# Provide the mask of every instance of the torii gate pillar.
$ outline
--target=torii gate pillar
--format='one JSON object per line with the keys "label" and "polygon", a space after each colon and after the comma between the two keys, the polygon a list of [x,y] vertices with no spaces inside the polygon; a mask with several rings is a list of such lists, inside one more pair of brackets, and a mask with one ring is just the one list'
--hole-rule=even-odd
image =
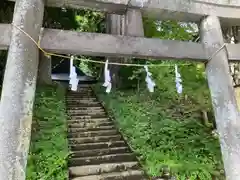
{"label": "torii gate pillar", "polygon": [[219,137],[222,153],[226,176],[226,180],[235,180],[240,179],[240,173],[239,169],[240,163],[240,121],[236,98],[234,91],[233,84],[229,70],[227,52],[225,48],[222,48],[217,54],[216,52],[224,45],[224,41],[219,20],[217,17],[209,16],[202,21],[200,31],[201,29],[201,40],[204,48],[208,57],[212,57],[209,61],[206,66],[206,70],[208,81],[209,86],[211,94],[214,111]]}
{"label": "torii gate pillar", "polygon": [[3,84],[0,107],[0,179],[5,180],[25,180],[26,172],[27,157],[29,148],[31,130],[32,120],[32,111],[35,94],[36,84],[38,65],[39,51],[37,47],[30,38],[26,36],[23,32],[17,28],[20,28],[31,36],[36,42],[38,40],[43,19],[44,5],[44,0],[16,0],[13,18],[12,34],[9,48],[7,61]]}
{"label": "torii gate pillar", "polygon": [[39,84],[48,85],[52,84],[51,73],[52,75],[51,55],[50,57],[45,56],[43,52],[40,51],[39,54],[40,52],[39,56],[40,55],[39,61],[38,76],[38,82]]}
{"label": "torii gate pillar", "polygon": [[144,37],[144,30],[142,16],[141,10],[137,9],[128,9],[126,15],[126,35],[131,36],[140,37]]}
{"label": "torii gate pillar", "polygon": [[[121,16],[122,15],[112,14],[108,14],[107,17],[107,33],[109,33],[117,35],[138,36],[144,36],[144,31],[142,17],[141,10],[137,9],[128,9],[125,15]],[[119,67],[117,66],[112,66],[111,68],[113,83],[114,81],[113,85],[116,86],[116,82],[121,83],[118,76],[119,71]],[[121,61],[124,59],[122,58],[114,58],[112,57],[108,59],[111,61]]]}

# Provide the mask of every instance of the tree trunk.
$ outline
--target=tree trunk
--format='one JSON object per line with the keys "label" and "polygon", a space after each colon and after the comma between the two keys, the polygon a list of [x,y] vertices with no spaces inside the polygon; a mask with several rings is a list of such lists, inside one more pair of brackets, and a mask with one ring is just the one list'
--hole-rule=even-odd
{"label": "tree trunk", "polygon": [[13,25],[12,34],[4,77],[0,108],[0,177],[4,180],[25,180],[26,174],[26,170],[27,158],[30,140],[32,119],[32,112],[35,93],[37,74],[38,66],[39,50],[32,41],[32,40],[17,28],[15,26],[19,27],[31,36],[34,40],[38,41],[40,31],[42,23],[44,8],[44,0],[16,0],[13,18]]}
{"label": "tree trunk", "polygon": [[[237,103],[233,87],[233,83],[230,75],[228,62],[227,53],[225,48],[223,48],[207,63],[206,68],[207,77],[212,99],[212,101],[219,137],[223,158],[226,176],[226,180],[235,180],[240,179],[240,173],[239,169],[240,159],[240,127],[239,114],[237,106]],[[201,26],[201,40],[206,53],[209,57],[217,51],[224,43],[223,37],[219,20],[217,17],[209,16],[202,21]]]}
{"label": "tree trunk", "polygon": [[48,85],[52,84],[51,73],[51,58],[47,57],[41,52],[40,53],[39,67],[38,74],[38,82],[39,84]]}

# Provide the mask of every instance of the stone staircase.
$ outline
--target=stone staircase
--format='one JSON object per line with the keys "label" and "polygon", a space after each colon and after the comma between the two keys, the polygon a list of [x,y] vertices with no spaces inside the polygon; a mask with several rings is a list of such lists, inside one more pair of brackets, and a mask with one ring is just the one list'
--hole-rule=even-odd
{"label": "stone staircase", "polygon": [[145,180],[149,179],[141,168],[135,156],[131,151],[114,125],[111,119],[109,119],[104,109],[93,93],[92,89],[88,86],[79,87],[79,92],[69,92],[66,99],[69,117],[68,124],[68,133],[69,147],[72,154],[69,160],[69,179],[72,180]]}

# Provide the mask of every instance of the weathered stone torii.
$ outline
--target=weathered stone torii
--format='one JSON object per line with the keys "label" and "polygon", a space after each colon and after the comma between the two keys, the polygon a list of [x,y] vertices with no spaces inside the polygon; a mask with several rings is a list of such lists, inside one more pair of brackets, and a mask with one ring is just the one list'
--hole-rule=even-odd
{"label": "weathered stone torii", "polygon": [[[175,0],[164,1],[154,0],[149,1],[141,8],[139,3],[135,0],[132,0],[130,4],[126,4],[129,0],[124,0],[120,3],[115,3],[114,0],[92,0],[91,2],[82,0],[76,1],[54,0],[49,0],[46,5],[62,7],[66,2],[69,6],[78,8],[83,6],[90,7],[101,8],[113,13],[115,8],[117,14],[124,14],[126,7],[130,8],[127,14],[131,13],[131,8],[136,10],[135,16],[140,10],[144,15],[148,14],[161,19],[172,19],[185,21],[198,22],[201,20],[201,38],[202,44],[188,42],[168,41],[138,37],[96,34],[92,33],[81,33],[48,29],[43,34],[41,45],[44,49],[59,53],[88,54],[93,56],[97,54],[104,55],[129,56],[184,59],[184,58],[206,62],[206,68],[207,74],[220,140],[227,180],[236,180],[240,179],[240,173],[239,169],[240,159],[240,127],[239,114],[236,99],[228,66],[228,58],[231,60],[240,60],[239,51],[239,45],[224,45],[220,23],[240,25],[240,3],[226,3],[225,1],[218,5],[215,1],[203,0],[195,0],[191,1]],[[4,25],[0,29],[4,36],[0,36],[0,48],[6,49],[9,45],[9,51],[3,85],[0,109],[0,177],[4,180],[24,180],[30,138],[32,111],[36,82],[39,53],[38,49],[30,39],[17,28],[23,29],[27,33],[36,41],[38,40],[42,23],[44,4],[44,0],[16,0],[13,22],[14,26]],[[128,23],[127,33],[133,35],[138,32],[131,27],[137,27],[131,23]],[[56,41],[52,44],[52,37]],[[101,47],[94,45],[101,44]],[[117,44],[117,48],[112,46]],[[56,42],[63,42],[60,44]]]}

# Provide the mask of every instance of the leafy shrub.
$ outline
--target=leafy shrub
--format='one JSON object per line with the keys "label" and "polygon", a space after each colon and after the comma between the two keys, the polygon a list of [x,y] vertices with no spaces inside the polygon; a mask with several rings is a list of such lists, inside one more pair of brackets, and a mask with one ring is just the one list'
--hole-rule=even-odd
{"label": "leafy shrub", "polygon": [[58,85],[59,86],[52,86],[38,87],[36,97],[35,103],[33,124],[31,145],[28,159],[27,174],[27,180],[37,180],[41,179],[45,180],[56,179],[62,180],[67,179],[67,164],[68,152],[66,126],[66,122],[65,105],[64,98],[65,92],[64,88]]}
{"label": "leafy shrub", "polygon": [[[119,92],[113,92],[108,95],[103,94],[101,90],[97,87],[97,92],[108,109],[112,111],[112,115],[115,116],[116,122],[120,130],[128,141],[133,150],[138,154],[143,166],[151,176],[160,176],[162,167],[166,165],[170,167],[173,174],[175,174],[179,180],[186,180],[187,178],[194,180],[198,178],[202,180],[210,180],[213,174],[220,177],[220,169],[223,169],[220,147],[218,140],[211,135],[211,129],[201,124],[201,122],[195,117],[196,112],[191,111],[191,106],[198,106],[197,104],[193,104],[190,106],[181,105],[181,98],[176,98],[177,95],[173,86],[167,90],[163,91],[164,87],[162,84],[158,84],[161,90],[158,89],[155,93],[151,94],[142,88],[139,93],[131,91]],[[179,109],[183,111],[190,110],[190,115],[179,112]],[[171,85],[175,83],[167,83]]]}

